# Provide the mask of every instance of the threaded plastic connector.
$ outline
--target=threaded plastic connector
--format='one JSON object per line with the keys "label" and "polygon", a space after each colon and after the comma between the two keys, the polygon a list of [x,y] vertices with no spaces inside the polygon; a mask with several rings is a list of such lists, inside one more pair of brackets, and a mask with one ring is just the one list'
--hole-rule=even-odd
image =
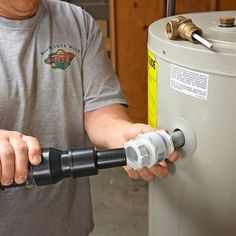
{"label": "threaded plastic connector", "polygon": [[138,135],[136,138],[125,143],[124,147],[126,152],[127,164],[131,167],[135,169],[139,169],[145,167],[149,168],[166,159],[173,152],[176,147],[184,146],[184,136],[182,132],[178,131],[173,135],[175,142],[173,142],[172,135],[163,130],[160,130],[155,132],[150,132],[143,134]]}

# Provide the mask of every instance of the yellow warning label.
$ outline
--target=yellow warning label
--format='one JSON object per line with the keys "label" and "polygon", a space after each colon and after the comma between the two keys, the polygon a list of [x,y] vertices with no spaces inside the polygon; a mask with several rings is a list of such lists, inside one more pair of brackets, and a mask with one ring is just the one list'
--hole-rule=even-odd
{"label": "yellow warning label", "polygon": [[149,49],[148,51],[148,124],[153,127],[157,127],[157,109],[158,111],[157,102],[157,81],[158,65],[156,61],[155,55]]}

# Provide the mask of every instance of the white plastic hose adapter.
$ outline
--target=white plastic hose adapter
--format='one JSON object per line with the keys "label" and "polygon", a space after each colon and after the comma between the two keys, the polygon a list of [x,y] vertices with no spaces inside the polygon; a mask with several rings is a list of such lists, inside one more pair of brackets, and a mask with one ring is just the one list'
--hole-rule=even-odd
{"label": "white plastic hose adapter", "polygon": [[174,145],[171,137],[168,133],[163,130],[161,130],[154,132],[150,132],[143,134],[139,134],[136,138],[129,141],[125,143],[124,147],[126,152],[127,162],[127,164],[131,167],[135,169],[139,169],[144,167],[148,167],[149,168],[166,159],[174,150]]}

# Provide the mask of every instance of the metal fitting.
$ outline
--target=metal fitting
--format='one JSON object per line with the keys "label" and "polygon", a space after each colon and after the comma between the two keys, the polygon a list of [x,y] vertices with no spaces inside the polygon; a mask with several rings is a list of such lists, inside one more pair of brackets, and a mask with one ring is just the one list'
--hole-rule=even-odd
{"label": "metal fitting", "polygon": [[235,18],[230,16],[223,16],[225,17],[221,17],[220,20],[220,27],[233,27],[235,26],[234,21],[235,23]]}
{"label": "metal fitting", "polygon": [[193,37],[192,37],[194,33],[198,34],[198,35],[202,36],[203,33],[201,29],[199,28],[193,23],[191,19],[186,18],[182,16],[178,16],[172,20],[167,22],[166,27],[166,33],[168,38],[171,39],[181,39],[188,40],[192,42],[196,42],[197,40]]}

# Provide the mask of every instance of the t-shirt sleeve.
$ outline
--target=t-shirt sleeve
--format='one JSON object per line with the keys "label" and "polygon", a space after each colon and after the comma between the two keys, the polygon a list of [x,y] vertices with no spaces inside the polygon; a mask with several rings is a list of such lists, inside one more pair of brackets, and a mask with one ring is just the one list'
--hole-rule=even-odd
{"label": "t-shirt sleeve", "polygon": [[84,112],[89,111],[97,109],[107,105],[115,104],[119,104],[128,105],[121,90],[119,82],[109,60],[107,53],[104,48],[101,30],[97,27],[96,23],[90,15],[84,12],[86,19],[86,49],[84,50],[82,66],[82,71],[84,98]]}

